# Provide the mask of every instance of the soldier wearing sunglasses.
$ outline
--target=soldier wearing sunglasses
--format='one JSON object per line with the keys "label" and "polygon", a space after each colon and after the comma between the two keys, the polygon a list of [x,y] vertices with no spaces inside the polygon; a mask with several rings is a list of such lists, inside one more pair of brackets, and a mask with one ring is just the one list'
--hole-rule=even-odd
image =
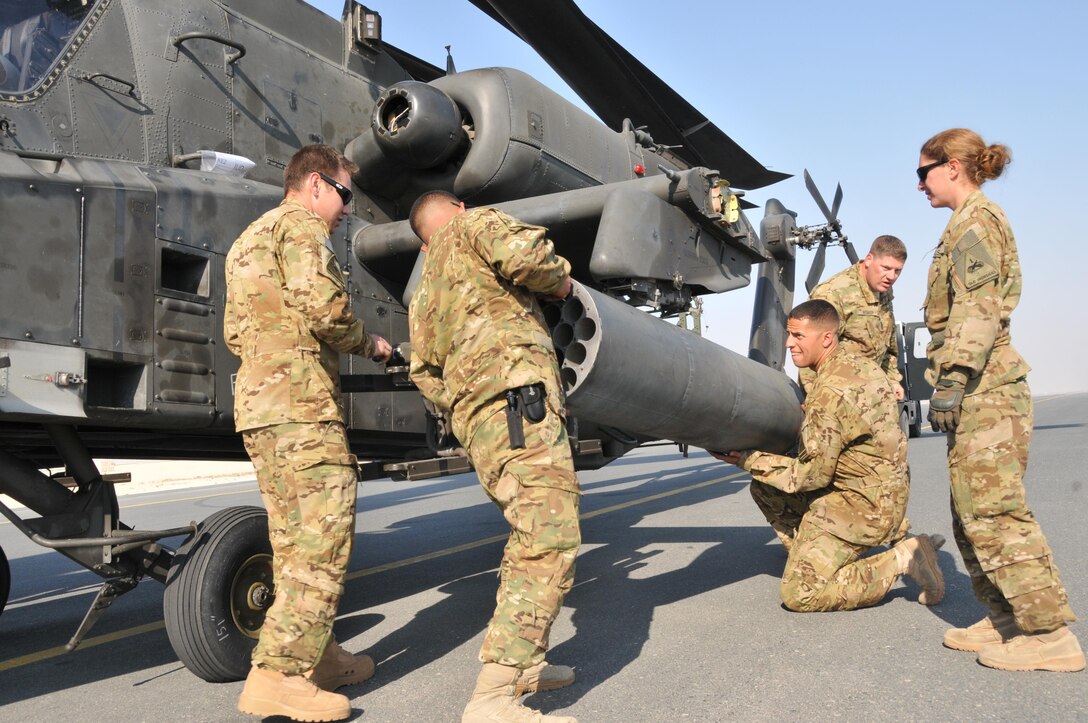
{"label": "soldier wearing sunglasses", "polygon": [[928,349],[928,380],[935,386],[929,417],[934,430],[947,433],[954,534],[978,598],[988,609],[988,616],[971,626],[947,630],[943,644],[954,649],[978,653],[980,664],[1004,670],[1077,671],[1086,666],[1078,640],[1065,625],[1075,619],[1047,542],[1026,501],[1023,481],[1033,426],[1033,402],[1027,383],[1028,365],[1011,344],[1011,315],[1021,296],[1021,271],[1012,230],[1002,210],[982,193],[980,185],[1001,175],[1011,156],[1006,145],[988,145],[972,130],[955,128],[936,134],[921,147],[917,186],[933,207],[953,209],[930,267],[924,319],[933,337]]}
{"label": "soldier wearing sunglasses", "polygon": [[223,333],[230,351],[242,359],[235,386],[235,425],[253,462],[267,513],[272,550],[275,600],[267,612],[238,707],[243,713],[306,720],[342,720],[352,715],[348,698],[332,690],[368,679],[374,672],[373,660],[364,655],[355,656],[341,648],[332,637],[332,626],[342,591],[354,533],[357,463],[348,446],[339,394],[339,353],[350,353],[387,361],[392,350],[385,338],[365,332],[363,321],[354,316],[339,263],[328,246],[328,237],[351,209],[350,176],[357,168],[330,146],[318,144],[301,148],[286,165],[284,201],[251,224],[234,243],[226,259],[227,294]]}

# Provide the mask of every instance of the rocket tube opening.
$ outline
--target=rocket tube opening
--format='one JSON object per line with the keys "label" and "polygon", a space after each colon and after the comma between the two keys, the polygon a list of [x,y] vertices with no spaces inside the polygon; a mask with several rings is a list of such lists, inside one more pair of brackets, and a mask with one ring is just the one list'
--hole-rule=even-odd
{"label": "rocket tube opening", "polygon": [[585,308],[581,301],[575,298],[570,298],[564,304],[562,310],[562,317],[564,321],[573,324],[585,316]]}
{"label": "rocket tube opening", "polygon": [[564,366],[561,370],[560,375],[566,391],[569,391],[577,385],[578,381],[577,371],[570,367]]}
{"label": "rocket tube opening", "polygon": [[570,324],[564,323],[559,323],[554,328],[552,332],[552,339],[554,346],[563,351],[574,341],[574,329]]}
{"label": "rocket tube opening", "polygon": [[562,312],[560,304],[545,304],[542,310],[544,315],[546,325],[550,328],[553,329],[560,323]]}
{"label": "rocket tube opening", "polygon": [[593,319],[586,317],[575,323],[573,330],[575,339],[583,342],[591,339],[596,335],[597,329],[597,325]]}
{"label": "rocket tube opening", "polygon": [[580,364],[584,362],[587,355],[587,351],[585,345],[579,342],[574,342],[565,349],[565,356],[566,360],[573,364]]}

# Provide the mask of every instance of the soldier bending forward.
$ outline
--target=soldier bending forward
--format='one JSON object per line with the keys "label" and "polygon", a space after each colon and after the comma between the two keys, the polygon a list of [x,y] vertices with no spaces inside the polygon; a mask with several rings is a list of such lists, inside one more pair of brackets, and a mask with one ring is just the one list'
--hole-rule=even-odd
{"label": "soldier bending forward", "polygon": [[[810,298],[828,300],[835,308],[841,320],[840,343],[848,352],[873,359],[888,377],[897,401],[906,398],[898,365],[899,351],[893,309],[893,296],[892,287],[899,277],[907,258],[907,251],[902,241],[894,236],[882,235],[874,240],[870,250],[864,259],[833,276],[813,289]],[[810,370],[804,370],[801,375],[806,387],[813,374]]]}
{"label": "soldier bending forward", "polygon": [[452,418],[453,431],[466,448],[486,493],[501,510],[512,528],[501,565],[497,604],[479,655],[484,665],[462,719],[466,723],[521,721],[573,723],[573,718],[542,715],[519,704],[521,693],[565,687],[574,681],[573,669],[544,662],[551,625],[573,583],[575,559],[580,543],[578,516],[580,489],[575,475],[564,421],[564,401],[555,354],[536,295],[563,299],[570,291],[569,263],[555,254],[543,228],[526,225],[494,209],[482,208],[467,212],[455,195],[433,190],[418,198],[410,214],[411,227],[423,242],[426,255],[419,285],[408,308],[412,349],[410,375],[424,396]]}

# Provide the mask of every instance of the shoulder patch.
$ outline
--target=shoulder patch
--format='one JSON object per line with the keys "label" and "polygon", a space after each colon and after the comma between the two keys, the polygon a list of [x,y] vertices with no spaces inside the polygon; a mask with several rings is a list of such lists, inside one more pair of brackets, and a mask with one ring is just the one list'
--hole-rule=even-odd
{"label": "shoulder patch", "polygon": [[968,290],[972,290],[997,279],[1000,275],[988,250],[983,246],[979,245],[968,252],[964,257],[964,271],[962,277]]}
{"label": "shoulder patch", "polygon": [[999,278],[998,268],[986,244],[980,242],[979,237],[973,228],[967,231],[958,241],[952,253],[953,270],[965,288],[970,291]]}

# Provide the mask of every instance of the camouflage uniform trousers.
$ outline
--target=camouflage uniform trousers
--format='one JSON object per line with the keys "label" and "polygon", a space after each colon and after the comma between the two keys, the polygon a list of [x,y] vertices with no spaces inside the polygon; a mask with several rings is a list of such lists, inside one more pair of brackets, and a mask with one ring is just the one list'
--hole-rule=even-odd
{"label": "camouflage uniform trousers", "polygon": [[1027,381],[1023,379],[963,398],[958,430],[948,434],[948,458],[954,535],[978,599],[995,611],[1013,612],[1018,626],[1026,632],[1047,632],[1075,620],[1050,549],[1042,531],[1027,505],[1023,483],[1033,425],[1033,404]]}
{"label": "camouflage uniform trousers", "polygon": [[[757,505],[787,550],[792,546],[793,540],[804,516],[813,501],[831,490],[820,490],[789,494],[768,485],[753,480],[750,486],[750,492]],[[904,513],[896,532],[886,539],[885,544],[891,545],[901,540],[909,533],[910,521]],[[907,502],[905,493],[900,505],[905,511]]]}
{"label": "camouflage uniform trousers", "polygon": [[253,462],[268,516],[269,535],[273,554],[274,601],[268,609],[252,659],[254,665],[288,674],[303,674],[315,665],[330,638],[352,547],[357,486],[355,459],[348,447],[344,426],[339,422],[283,423],[246,431],[243,436],[246,448]]}
{"label": "camouflage uniform trousers", "polygon": [[823,495],[836,493],[827,489],[800,493],[787,493],[754,480],[750,486],[752,497],[780,538],[785,535],[791,539],[787,545],[789,555],[780,586],[780,597],[788,609],[799,612],[817,612],[855,609],[872,605],[883,599],[899,575],[898,564],[893,551],[889,550],[861,559],[872,547],[845,540],[816,526],[805,516],[812,502]]}
{"label": "camouflage uniform trousers", "polygon": [[828,489],[795,493],[785,493],[767,484],[752,480],[749,488],[753,499],[787,550],[791,549],[795,537],[804,515],[808,510],[813,500],[827,493]]}
{"label": "camouflage uniform trousers", "polygon": [[551,627],[574,580],[575,560],[581,542],[578,517],[580,494],[563,418],[550,408],[544,420],[535,424],[524,421],[525,449],[511,449],[504,402],[487,406],[480,415],[484,418],[472,436],[468,451],[484,490],[501,510],[511,528],[500,567],[500,579],[496,606],[479,655],[481,662],[527,668],[544,661]]}

